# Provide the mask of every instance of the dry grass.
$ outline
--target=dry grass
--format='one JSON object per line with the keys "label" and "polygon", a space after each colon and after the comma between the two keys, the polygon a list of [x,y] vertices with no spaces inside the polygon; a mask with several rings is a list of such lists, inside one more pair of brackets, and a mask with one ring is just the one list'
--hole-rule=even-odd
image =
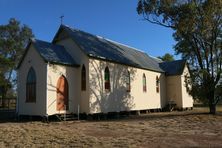
{"label": "dry grass", "polygon": [[163,113],[155,113],[137,116],[131,116],[126,119],[99,121],[80,121],[58,122],[45,123],[39,122],[16,122],[0,123],[0,147],[107,147],[180,147],[222,147],[222,112],[216,115],[210,115],[205,113],[205,109],[196,108],[192,111]]}

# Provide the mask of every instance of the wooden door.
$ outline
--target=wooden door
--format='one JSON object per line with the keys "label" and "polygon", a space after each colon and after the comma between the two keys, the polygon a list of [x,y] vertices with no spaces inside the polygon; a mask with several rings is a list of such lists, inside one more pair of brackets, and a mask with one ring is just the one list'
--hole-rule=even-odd
{"label": "wooden door", "polygon": [[57,82],[57,109],[58,111],[63,110],[68,110],[69,106],[68,105],[68,83],[65,77],[64,76],[60,76],[60,77]]}

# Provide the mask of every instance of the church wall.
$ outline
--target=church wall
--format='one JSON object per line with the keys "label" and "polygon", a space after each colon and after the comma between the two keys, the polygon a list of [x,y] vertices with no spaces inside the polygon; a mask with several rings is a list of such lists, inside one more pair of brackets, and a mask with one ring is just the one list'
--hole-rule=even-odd
{"label": "church wall", "polygon": [[166,92],[166,87],[167,89],[166,82],[166,78],[165,74],[161,73],[163,74],[160,74],[160,92],[161,104],[161,108],[163,108],[167,105],[168,101],[167,103]]}
{"label": "church wall", "polygon": [[56,90],[57,86],[57,83],[60,77],[60,76],[64,76],[67,79],[68,83],[68,97],[69,103],[68,101],[69,106],[69,110],[68,111],[72,113],[76,113],[77,111],[78,98],[80,98],[79,89],[78,77],[76,77],[77,73],[78,73],[78,69],[74,67],[63,66],[61,65],[48,64],[47,67],[47,114],[50,115],[57,113],[64,113],[64,111],[58,111],[56,110],[57,98],[57,94]]}
{"label": "church wall", "polygon": [[[166,97],[164,88],[165,82],[165,78],[164,74],[147,70],[140,69],[123,65],[99,60],[90,58],[89,63],[89,68],[90,74],[89,72],[90,83],[89,81],[90,89],[90,113],[104,112],[104,113],[108,112],[119,111],[140,110],[147,109],[156,109],[161,108],[162,101]],[[111,91],[107,92],[104,87],[104,71],[106,66],[108,66],[110,73]],[[131,87],[131,91],[127,93],[126,82],[126,74],[128,70],[130,73]],[[147,91],[143,93],[143,84],[142,80],[143,76],[143,72],[146,76]],[[160,77],[160,91],[158,94],[156,91],[156,76]]]}
{"label": "church wall", "polygon": [[176,103],[176,107],[178,108],[182,108],[182,95],[181,80],[181,76],[175,75],[177,76],[167,76],[166,79],[166,87],[167,101],[169,102],[174,101],[172,102]]}
{"label": "church wall", "polygon": [[[47,65],[40,56],[38,52],[36,51],[32,45],[31,45],[25,57],[18,70],[18,83],[17,88],[18,94],[17,111],[19,115],[46,115],[46,100],[45,102],[46,94],[46,65]],[[28,73],[28,72],[31,67],[35,70],[36,76],[36,102],[30,103],[32,102],[26,102],[26,81]]]}
{"label": "church wall", "polygon": [[[70,38],[66,38],[62,40],[61,40],[56,43],[57,44],[63,45],[73,58],[80,66],[77,71],[75,75],[73,76],[77,78],[76,84],[77,83],[79,87],[77,88],[76,89],[79,97],[77,99],[76,105],[78,106],[79,104],[79,109],[81,113],[88,113],[89,111],[89,83],[88,85],[89,79],[89,61],[88,56],[86,56],[76,43]],[[81,90],[81,71],[82,67],[83,63],[86,69],[86,82],[87,82],[86,86],[86,90],[84,91]]]}
{"label": "church wall", "polygon": [[185,66],[184,70],[182,75],[171,76],[167,76],[166,80],[167,92],[167,100],[170,101],[174,101],[177,105],[176,107],[179,109],[184,108],[193,107],[193,100],[192,96],[190,96],[186,90],[185,81],[185,75],[189,74],[189,72],[187,66]]}
{"label": "church wall", "polygon": [[187,66],[185,66],[183,73],[181,77],[181,81],[182,85],[181,84],[182,90],[182,100],[183,104],[182,102],[183,106],[181,107],[185,108],[189,107],[193,107],[193,99],[191,95],[189,95],[186,89],[185,80],[185,76],[188,75],[189,77],[189,72]]}

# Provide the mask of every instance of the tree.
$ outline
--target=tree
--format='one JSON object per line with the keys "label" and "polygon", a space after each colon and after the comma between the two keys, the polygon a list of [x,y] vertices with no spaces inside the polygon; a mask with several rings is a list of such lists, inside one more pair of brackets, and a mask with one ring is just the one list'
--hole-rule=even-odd
{"label": "tree", "polygon": [[171,61],[174,61],[175,60],[173,56],[174,55],[172,55],[168,53],[167,53],[161,57],[159,57],[161,56],[157,57],[163,61],[169,61],[167,62]]}
{"label": "tree", "polygon": [[144,19],[151,23],[156,24],[173,29],[174,31],[173,36],[176,41],[175,50],[177,54],[181,54],[183,59],[186,59],[189,65],[190,72],[191,76],[186,78],[187,89],[192,96],[201,100],[209,105],[210,113],[215,114],[216,112],[216,105],[221,97],[219,97],[216,90],[222,86],[220,82],[222,74],[222,6],[222,1],[220,0],[151,0],[138,0],[137,10],[138,14],[143,16]]}
{"label": "tree", "polygon": [[15,69],[25,50],[25,48],[29,40],[29,38],[33,37],[32,30],[26,25],[21,25],[20,22],[13,18],[11,18],[8,23],[7,25],[0,25],[0,65],[0,81],[1,95],[3,99],[3,106],[4,104],[4,99],[6,96],[9,89],[14,85],[16,80],[16,76]]}

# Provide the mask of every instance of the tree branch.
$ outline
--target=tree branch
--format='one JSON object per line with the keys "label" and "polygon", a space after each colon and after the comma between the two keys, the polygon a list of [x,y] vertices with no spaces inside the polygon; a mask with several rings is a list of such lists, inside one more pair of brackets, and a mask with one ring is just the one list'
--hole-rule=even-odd
{"label": "tree branch", "polygon": [[143,17],[144,19],[142,20],[145,20],[153,24],[155,24],[165,27],[175,29],[175,26],[169,25],[168,23],[168,25],[163,23],[160,21],[156,19],[155,21],[153,17],[152,21],[149,17],[148,15],[147,17],[147,15],[143,13]]}
{"label": "tree branch", "polygon": [[221,96],[216,96],[216,101],[215,99],[214,105],[217,105],[218,103],[222,98]]}

